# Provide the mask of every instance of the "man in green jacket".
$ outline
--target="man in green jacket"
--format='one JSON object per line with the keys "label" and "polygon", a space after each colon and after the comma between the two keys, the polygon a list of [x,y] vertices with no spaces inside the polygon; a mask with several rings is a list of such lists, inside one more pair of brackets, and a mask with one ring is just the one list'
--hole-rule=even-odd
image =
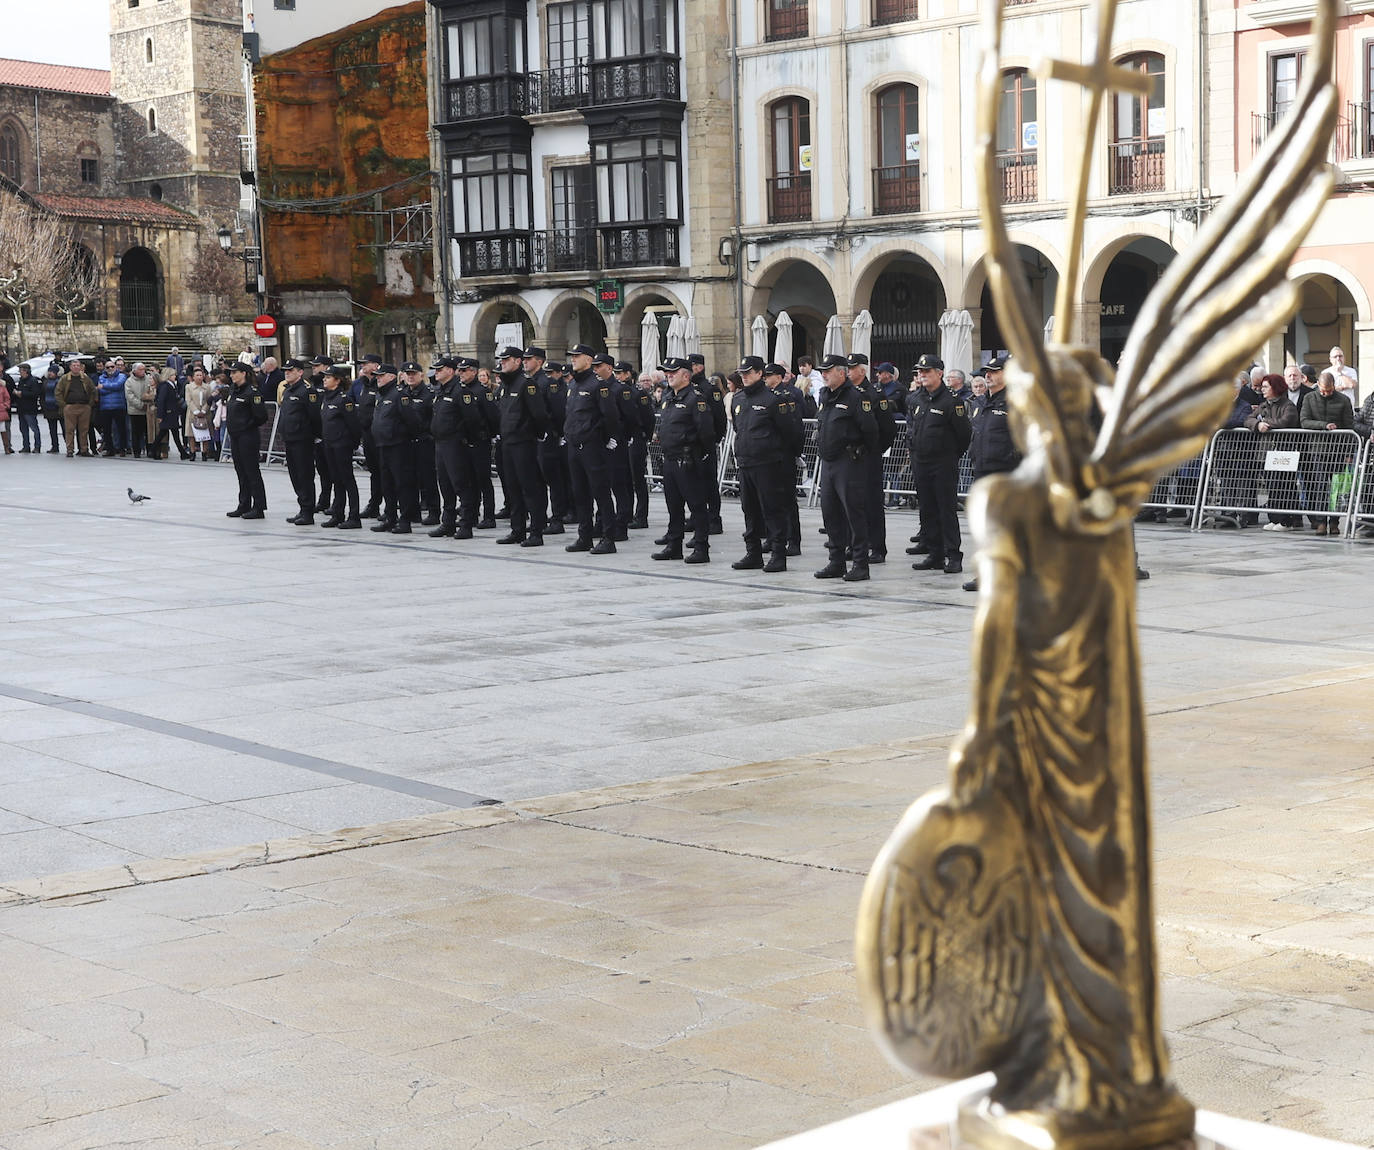
{"label": "man in green jacket", "polygon": [[71,458],[76,448],[82,457],[89,457],[91,453],[88,447],[92,409],[97,394],[94,382],[86,372],[84,364],[81,360],[74,360],[69,371],[57,385],[57,400],[63,415],[67,457]]}
{"label": "man in green jacket", "polygon": [[[1316,535],[1339,536],[1339,516],[1320,513],[1330,510],[1332,480],[1337,471],[1351,466],[1355,449],[1354,442],[1328,444],[1314,436],[1309,449],[1302,452],[1304,463],[1302,474],[1310,522]],[[1316,391],[1309,394],[1303,399],[1300,415],[1302,428],[1310,432],[1354,430],[1353,408],[1348,398],[1337,391],[1334,373],[1325,370],[1319,377]]]}

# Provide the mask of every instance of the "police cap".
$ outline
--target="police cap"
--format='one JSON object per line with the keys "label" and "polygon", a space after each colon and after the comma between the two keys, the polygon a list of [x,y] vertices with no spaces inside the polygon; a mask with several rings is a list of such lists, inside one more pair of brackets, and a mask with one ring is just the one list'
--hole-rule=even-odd
{"label": "police cap", "polygon": [[420,363],[413,361],[407,361],[402,366],[402,371],[407,373],[412,372],[422,372],[425,370]]}
{"label": "police cap", "polygon": [[700,366],[704,366],[705,362],[705,356],[701,353],[691,353],[686,357],[689,364]]}
{"label": "police cap", "polygon": [[614,367],[615,362],[611,356],[605,353],[598,353],[593,356],[592,361],[593,365],[609,365]]}
{"label": "police cap", "polygon": [[849,355],[847,361],[847,366],[851,367],[862,366],[866,366],[870,363],[868,356],[862,353],[854,352]]}
{"label": "police cap", "polygon": [[669,373],[679,370],[690,370],[691,364],[689,360],[678,357],[669,357],[659,364],[659,370]]}
{"label": "police cap", "polygon": [[458,357],[453,361],[458,370],[464,370],[469,369],[476,370],[479,366],[478,361],[470,357]]}
{"label": "police cap", "polygon": [[352,371],[345,365],[338,365],[330,367],[326,374],[330,375],[341,380],[350,380],[352,377]]}
{"label": "police cap", "polygon": [[830,370],[834,368],[847,366],[847,360],[843,355],[833,354],[825,356],[818,366],[819,370],[824,371]]}
{"label": "police cap", "polygon": [[562,363],[555,361],[548,361],[545,365],[546,371],[551,374],[560,374],[566,370]]}
{"label": "police cap", "polygon": [[633,374],[635,370],[634,366],[627,361],[616,361],[614,364],[614,370],[617,372],[627,372]]}
{"label": "police cap", "polygon": [[919,357],[915,365],[915,370],[939,370],[943,371],[944,367],[943,360],[938,356],[930,353],[926,353]]}
{"label": "police cap", "polygon": [[432,366],[433,371],[442,368],[458,369],[459,365],[459,359],[454,357],[439,357]]}
{"label": "police cap", "polygon": [[307,362],[297,358],[289,358],[282,364],[283,368],[287,370],[299,370],[304,371],[311,365]]}
{"label": "police cap", "polygon": [[773,376],[784,377],[786,373],[785,369],[780,365],[776,363],[769,363],[764,367],[763,372],[765,376]]}
{"label": "police cap", "polygon": [[741,373],[757,371],[762,372],[765,367],[765,361],[759,356],[750,355],[742,358],[739,364],[738,369]]}
{"label": "police cap", "polygon": [[532,344],[525,347],[523,351],[523,358],[536,358],[542,360],[546,358],[546,353],[544,348]]}
{"label": "police cap", "polygon": [[398,373],[395,365],[387,363],[383,363],[379,365],[377,375],[397,375]]}
{"label": "police cap", "polygon": [[334,362],[331,357],[324,355],[316,355],[310,362],[310,366],[319,366],[332,367]]}
{"label": "police cap", "polygon": [[579,343],[571,347],[568,352],[569,357],[584,355],[590,357],[596,355],[595,350],[588,345]]}
{"label": "police cap", "polygon": [[380,356],[374,353],[368,353],[362,357],[360,362],[379,365],[383,362]]}
{"label": "police cap", "polygon": [[509,358],[523,358],[522,350],[518,347],[508,345],[499,349],[496,354],[497,360],[503,360]]}
{"label": "police cap", "polygon": [[1001,371],[1005,369],[1009,357],[1002,354],[994,356],[983,368],[984,371]]}

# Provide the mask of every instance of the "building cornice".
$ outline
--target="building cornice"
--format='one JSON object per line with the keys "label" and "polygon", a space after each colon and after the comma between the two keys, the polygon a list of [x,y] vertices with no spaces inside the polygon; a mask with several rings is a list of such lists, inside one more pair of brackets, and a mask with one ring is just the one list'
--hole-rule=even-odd
{"label": "building cornice", "polygon": [[[1256,0],[1243,6],[1242,11],[1244,17],[1261,26],[1277,26],[1295,23],[1309,22],[1315,18],[1316,4],[1313,0]],[[1374,13],[1374,0],[1346,0],[1339,6],[1343,15],[1362,15]]]}

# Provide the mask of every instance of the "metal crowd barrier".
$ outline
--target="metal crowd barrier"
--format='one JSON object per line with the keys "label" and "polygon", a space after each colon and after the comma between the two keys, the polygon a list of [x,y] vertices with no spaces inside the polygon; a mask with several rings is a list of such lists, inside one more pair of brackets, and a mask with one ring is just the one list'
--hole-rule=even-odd
{"label": "metal crowd barrier", "polygon": [[1200,482],[1210,451],[1210,444],[1200,455],[1182,464],[1171,472],[1157,480],[1148,498],[1141,506],[1141,511],[1146,514],[1153,512],[1162,521],[1168,518],[1184,519],[1191,528],[1199,524],[1199,502],[1205,485]]}
{"label": "metal crowd barrier", "polygon": [[1361,511],[1368,487],[1369,444],[1353,431],[1278,430],[1260,434],[1244,429],[1224,429],[1214,434],[1202,459],[1200,489],[1193,517],[1194,530],[1209,522],[1264,514],[1270,521],[1301,527],[1303,518],[1325,520],[1347,537],[1353,534],[1358,518],[1374,518],[1374,512]]}

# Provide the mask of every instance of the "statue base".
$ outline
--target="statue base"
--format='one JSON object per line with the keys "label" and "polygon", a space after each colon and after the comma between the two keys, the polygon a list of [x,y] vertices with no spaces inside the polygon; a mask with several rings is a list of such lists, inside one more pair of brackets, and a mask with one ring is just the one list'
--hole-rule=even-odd
{"label": "statue base", "polygon": [[[992,1084],[992,1076],[985,1075],[932,1090],[811,1131],[773,1142],[760,1150],[976,1150],[976,1145],[960,1135],[961,1109],[973,1105]],[[1157,1150],[1361,1150],[1356,1146],[1199,1110],[1197,1114],[1195,1132],[1191,1138],[1162,1143]],[[1049,1139],[1043,1143],[1045,1150],[1053,1150],[1058,1144]]]}

